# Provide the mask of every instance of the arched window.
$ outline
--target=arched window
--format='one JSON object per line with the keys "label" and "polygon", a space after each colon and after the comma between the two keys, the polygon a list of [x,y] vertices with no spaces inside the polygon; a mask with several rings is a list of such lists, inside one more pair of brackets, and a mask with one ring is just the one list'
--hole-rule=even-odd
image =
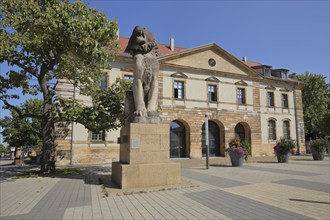
{"label": "arched window", "polygon": [[268,122],[268,139],[271,140],[276,140],[276,121],[273,119],[269,119]]}
{"label": "arched window", "polygon": [[290,123],[287,119],[286,121],[283,121],[283,138],[286,139],[290,139]]}

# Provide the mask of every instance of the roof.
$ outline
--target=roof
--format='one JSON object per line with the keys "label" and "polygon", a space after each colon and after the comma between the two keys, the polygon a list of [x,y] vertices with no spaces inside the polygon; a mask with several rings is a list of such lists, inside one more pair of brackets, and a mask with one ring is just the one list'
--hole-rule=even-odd
{"label": "roof", "polygon": [[248,66],[251,67],[264,65],[262,63],[251,61],[245,61],[241,60],[241,62],[242,62]]}
{"label": "roof", "polygon": [[[158,45],[158,49],[160,53],[160,57],[164,58],[163,59],[167,57],[171,57],[171,55],[173,55],[177,53],[184,53],[189,51],[192,50],[198,49],[202,47],[208,47],[216,45],[219,49],[225,52],[229,55],[232,56],[232,55],[225,51],[217,45],[213,43],[208,45],[206,45],[199,47],[190,49],[179,47],[174,47],[174,51],[171,50],[169,45],[157,43]],[[127,53],[125,53],[125,50],[128,44],[129,38],[120,36],[119,38],[119,42],[121,49],[120,48],[120,53],[125,56],[131,56]],[[249,67],[253,69],[252,67],[263,66],[265,65],[261,63],[253,61],[248,61],[240,60],[242,63]],[[299,82],[293,79],[289,78],[288,78],[289,81],[297,82]],[[254,69],[254,71],[259,73],[259,72]],[[239,60],[236,58],[235,58],[235,59]]]}
{"label": "roof", "polygon": [[[171,51],[170,47],[169,45],[157,43],[158,45],[158,50],[160,54],[160,56],[164,56],[175,53],[179,51],[185,50],[185,48],[178,47],[174,47],[174,51]],[[129,38],[123,37],[119,37],[119,43],[121,48],[120,52],[122,53],[126,53],[124,52],[128,44]]]}
{"label": "roof", "polygon": [[[169,45],[157,43],[158,45],[158,49],[160,53],[161,56],[165,56],[173,54],[180,51],[186,50],[187,48],[178,47],[174,47],[174,51],[171,51]],[[129,38],[120,36],[119,39],[119,43],[121,48],[120,53],[125,54],[125,50],[128,44]],[[243,63],[250,67],[259,66],[263,65],[262,63],[250,61],[245,61],[241,60]]]}

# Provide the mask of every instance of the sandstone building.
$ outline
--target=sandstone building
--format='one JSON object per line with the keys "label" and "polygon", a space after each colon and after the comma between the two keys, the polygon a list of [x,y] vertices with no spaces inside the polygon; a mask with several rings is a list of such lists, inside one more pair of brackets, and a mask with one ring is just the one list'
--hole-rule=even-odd
{"label": "sandstone building", "polygon": [[[159,79],[159,98],[162,122],[170,125],[170,158],[201,158],[205,153],[205,145],[204,122],[205,114],[209,114],[209,139],[211,156],[225,156],[225,149],[236,134],[243,140],[250,141],[252,148],[252,156],[258,156],[273,155],[273,147],[281,137],[295,139],[299,150],[304,152],[304,129],[301,90],[302,84],[289,78],[287,69],[276,69],[271,66],[249,61],[244,57],[241,61],[214,43],[187,49],[173,46],[175,41],[171,38],[170,45],[158,44],[160,54],[159,59],[160,66]],[[64,138],[58,138],[58,149],[62,154],[62,160],[58,160],[58,164],[69,164],[71,159],[74,164],[87,163],[108,163],[119,159],[119,145],[117,141],[119,137],[119,131],[94,133],[85,129],[83,125],[74,123],[66,128],[73,132]],[[102,86],[109,86],[118,77],[132,80],[133,74],[133,66],[132,57],[124,51],[128,42],[128,38],[119,37],[119,40],[122,50],[117,60],[111,64],[112,69],[107,71],[107,77]],[[89,99],[74,91],[72,85],[63,82],[58,87],[57,94],[66,97],[74,97],[88,104]],[[57,130],[64,129],[60,125]]]}

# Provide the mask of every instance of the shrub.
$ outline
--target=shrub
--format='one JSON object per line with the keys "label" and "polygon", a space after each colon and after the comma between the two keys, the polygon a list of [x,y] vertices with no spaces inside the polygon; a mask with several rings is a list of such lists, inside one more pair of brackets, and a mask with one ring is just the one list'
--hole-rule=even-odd
{"label": "shrub", "polygon": [[274,147],[274,151],[276,155],[285,155],[291,152],[291,150],[295,148],[296,146],[294,141],[290,139],[287,139],[281,138]]}
{"label": "shrub", "polygon": [[330,146],[330,142],[324,139],[318,139],[316,140],[311,142],[310,146],[314,152],[316,152],[318,154],[323,154],[324,152],[324,151],[328,150],[329,153]]}

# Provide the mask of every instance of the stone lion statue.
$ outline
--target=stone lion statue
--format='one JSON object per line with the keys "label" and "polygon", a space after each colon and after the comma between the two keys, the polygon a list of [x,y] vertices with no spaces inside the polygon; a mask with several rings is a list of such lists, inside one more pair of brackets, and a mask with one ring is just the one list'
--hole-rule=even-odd
{"label": "stone lion statue", "polygon": [[[158,80],[159,64],[157,59],[158,53],[158,49],[156,41],[152,33],[143,27],[136,26],[133,31],[125,51],[129,53],[133,56],[134,61],[133,80],[133,89],[134,109],[130,109],[131,112],[133,112],[133,117],[147,118],[154,117],[159,117],[157,112],[158,102]],[[143,119],[142,122],[147,122]],[[141,121],[133,121],[136,122],[141,122]]]}

